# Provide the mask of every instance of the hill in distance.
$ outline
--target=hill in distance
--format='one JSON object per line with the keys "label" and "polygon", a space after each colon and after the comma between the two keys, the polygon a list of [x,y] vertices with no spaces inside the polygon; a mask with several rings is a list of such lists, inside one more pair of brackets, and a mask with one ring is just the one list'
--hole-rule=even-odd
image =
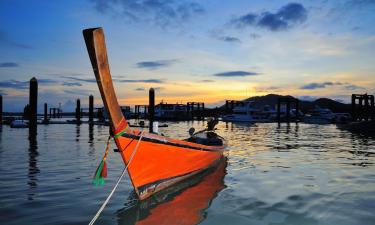
{"label": "hill in distance", "polygon": [[[313,101],[300,100],[300,109],[304,112],[310,111],[311,110],[315,108],[315,106],[318,106],[322,108],[327,108],[331,110],[336,113],[350,113],[351,111],[351,104],[346,104],[327,98],[320,98]],[[267,94],[269,95],[261,96],[257,96],[251,97],[244,100],[254,101],[254,106],[258,108],[262,108],[266,105],[268,105],[272,107],[275,107],[280,97],[288,97],[294,99],[298,99],[292,96],[288,95]],[[291,108],[294,108],[294,105],[292,103]]]}

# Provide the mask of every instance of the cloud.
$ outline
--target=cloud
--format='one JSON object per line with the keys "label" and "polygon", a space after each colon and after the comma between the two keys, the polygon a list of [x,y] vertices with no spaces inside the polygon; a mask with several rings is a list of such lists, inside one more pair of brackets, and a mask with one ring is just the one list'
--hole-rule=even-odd
{"label": "cloud", "polygon": [[87,96],[89,95],[89,91],[87,90],[64,90],[63,92],[67,94],[74,95]]}
{"label": "cloud", "polygon": [[145,91],[147,89],[143,88],[136,88],[135,91]]}
{"label": "cloud", "polygon": [[78,82],[63,82],[62,85],[65,86],[82,86],[82,84]]}
{"label": "cloud", "polygon": [[164,83],[164,80],[158,79],[139,79],[135,80],[127,79],[114,79],[114,81],[125,83]]}
{"label": "cloud", "polygon": [[37,79],[39,85],[40,84],[54,84],[59,83],[55,80],[49,79]]}
{"label": "cloud", "polygon": [[342,85],[342,83],[340,82],[324,82],[320,83],[311,83],[301,86],[300,89],[309,89],[309,90],[322,88],[326,88],[327,86]]}
{"label": "cloud", "polygon": [[261,37],[260,35],[255,33],[252,33],[249,35],[251,39],[257,39]]}
{"label": "cloud", "polygon": [[215,80],[205,79],[207,80],[202,80],[199,82],[207,83],[211,83],[215,82]]}
{"label": "cloud", "polygon": [[154,87],[154,90],[157,91],[165,90],[165,88],[163,87]]}
{"label": "cloud", "polygon": [[4,88],[21,89],[28,89],[29,87],[29,82],[27,81],[8,80],[4,81],[0,81],[0,88]]}
{"label": "cloud", "polygon": [[92,78],[80,78],[69,76],[61,76],[64,78],[72,80],[84,82],[91,83],[96,83],[96,79]]}
{"label": "cloud", "polygon": [[172,60],[166,60],[148,61],[144,61],[136,63],[136,66],[139,68],[145,68],[151,70],[153,70],[158,69],[162,67],[166,67],[171,65],[176,62],[178,61],[174,59]]}
{"label": "cloud", "polygon": [[222,77],[237,77],[252,76],[259,75],[259,73],[254,72],[238,71],[230,71],[226,72],[213,74],[213,76]]}
{"label": "cloud", "polygon": [[33,48],[29,45],[28,45],[21,43],[18,42],[10,39],[7,34],[3,31],[0,31],[0,43],[2,43],[12,47],[20,48],[25,49],[31,49]]}
{"label": "cloud", "polygon": [[253,13],[249,13],[234,19],[229,23],[239,28],[250,26],[255,26],[270,30],[271,31],[283,31],[288,29],[298,24],[305,22],[308,14],[307,11],[303,5],[298,3],[290,3],[280,8],[277,12],[273,13],[268,11],[263,12],[259,14]]}
{"label": "cloud", "polygon": [[91,0],[94,4],[95,9],[100,13],[109,15],[115,17],[125,19],[132,22],[145,22],[154,24],[163,27],[174,25],[175,26],[180,24],[200,14],[204,13],[205,9],[198,3],[192,1],[170,0]]}
{"label": "cloud", "polygon": [[345,88],[349,90],[364,90],[367,88],[359,86],[351,84],[348,85],[346,85]]}
{"label": "cloud", "polygon": [[[21,89],[28,89],[29,87],[29,81],[8,80],[7,80],[3,81],[0,81],[0,88]],[[38,84],[44,84],[42,85],[49,84],[54,84],[58,83],[57,81],[49,79],[36,79],[38,80]]]}
{"label": "cloud", "polygon": [[281,88],[277,86],[257,86],[259,87],[254,87],[254,90],[257,92],[262,92],[277,91],[281,89]]}
{"label": "cloud", "polygon": [[225,41],[223,42],[236,43],[241,43],[241,40],[238,38],[230,36],[221,36],[223,37],[218,37],[218,40]]}
{"label": "cloud", "polygon": [[4,63],[0,63],[0,68],[6,68],[15,67],[19,67],[19,64],[18,64],[14,62],[2,62]]}

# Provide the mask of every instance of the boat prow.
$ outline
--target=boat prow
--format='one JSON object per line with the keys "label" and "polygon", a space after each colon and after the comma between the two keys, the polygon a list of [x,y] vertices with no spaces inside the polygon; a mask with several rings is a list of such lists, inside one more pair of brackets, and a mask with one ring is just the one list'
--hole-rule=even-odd
{"label": "boat prow", "polygon": [[[104,105],[108,113],[115,141],[124,162],[128,167],[128,172],[136,193],[141,200],[145,199],[155,193],[211,167],[221,158],[225,145],[207,145],[203,143],[196,143],[185,140],[179,140],[162,136],[144,131],[135,130],[130,128],[126,119],[123,115],[117,100],[110,73],[105,41],[104,33],[102,28],[85,29],[83,33],[91,62]],[[135,155],[132,157],[133,150],[138,145]],[[139,140],[142,133],[142,140]]]}

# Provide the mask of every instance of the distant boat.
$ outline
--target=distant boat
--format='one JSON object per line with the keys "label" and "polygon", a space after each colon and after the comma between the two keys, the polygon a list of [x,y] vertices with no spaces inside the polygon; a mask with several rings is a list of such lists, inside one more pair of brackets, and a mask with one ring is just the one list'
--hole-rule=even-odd
{"label": "distant boat", "polygon": [[10,123],[10,127],[13,128],[27,128],[28,126],[28,124],[23,120],[14,120]]}
{"label": "distant boat", "polygon": [[231,114],[222,116],[222,121],[227,122],[247,122],[251,123],[262,122],[267,122],[271,121],[271,117],[273,113],[273,111],[269,110],[267,111],[258,109],[253,106],[254,102],[255,101],[244,101],[242,105],[234,107],[233,109],[233,113]]}
{"label": "distant boat", "polygon": [[[121,110],[116,97],[109,68],[103,28],[85,29],[83,33],[91,62],[104,105],[108,113],[114,138],[124,163],[128,166],[127,170],[132,184],[139,199],[143,200],[160,191],[168,187],[214,166],[222,157],[225,146],[225,140],[212,131],[213,127],[209,128],[203,132],[199,132],[199,137],[195,137],[194,131],[188,140],[179,140],[148,132],[136,130],[129,127],[128,123]],[[204,133],[206,138],[201,138]]]}
{"label": "distant boat", "polygon": [[183,104],[170,104],[162,102],[155,106],[155,118],[161,120],[183,120],[188,118],[187,106]]}
{"label": "distant boat", "polygon": [[305,123],[324,124],[334,123],[336,117],[335,115],[330,109],[326,108],[322,108],[318,106],[314,106],[316,107],[311,111],[306,114],[303,120]]}

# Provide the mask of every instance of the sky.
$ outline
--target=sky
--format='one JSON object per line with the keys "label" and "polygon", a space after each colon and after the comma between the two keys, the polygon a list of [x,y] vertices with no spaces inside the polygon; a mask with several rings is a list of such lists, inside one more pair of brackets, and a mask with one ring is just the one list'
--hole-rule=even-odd
{"label": "sky", "polygon": [[72,0],[58,1],[0,0],[0,93],[3,97],[4,111],[22,111],[28,101],[29,81],[33,76],[39,80],[39,112],[46,101],[52,108],[61,104],[64,111],[72,111],[75,106],[75,99],[80,98],[84,108],[88,103],[88,95],[94,95],[96,105],[101,106],[100,97],[81,31],[86,28],[104,27],[110,66],[118,98],[122,106],[148,103],[148,90],[152,87],[156,89],[156,100],[170,103],[194,101],[202,101],[211,107],[223,104],[226,99],[240,100],[248,97],[270,94],[292,95],[307,100],[325,97],[349,103],[351,93],[375,93],[375,0],[315,0],[295,1],[273,0],[204,0],[200,1],[180,0]]}

